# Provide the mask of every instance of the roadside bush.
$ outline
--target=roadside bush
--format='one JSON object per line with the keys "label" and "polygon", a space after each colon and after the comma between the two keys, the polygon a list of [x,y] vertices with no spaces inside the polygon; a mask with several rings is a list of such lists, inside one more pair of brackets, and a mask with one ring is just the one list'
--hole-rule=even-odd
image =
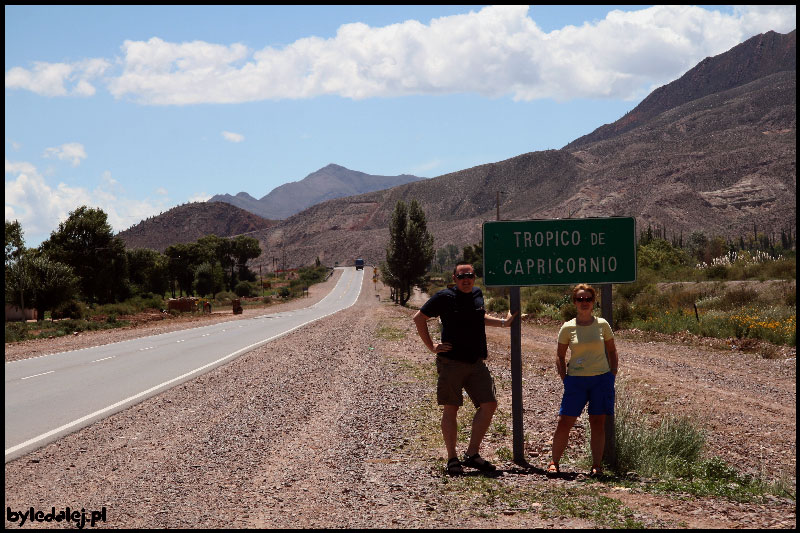
{"label": "roadside bush", "polygon": [[128,315],[135,314],[138,310],[137,306],[132,301],[125,301],[127,302],[112,303],[98,306],[93,310],[92,315],[104,315],[108,316],[112,315]]}
{"label": "roadside bush", "polygon": [[533,316],[538,316],[544,309],[544,305],[541,301],[537,300],[528,300],[525,304],[523,309],[524,313]]}
{"label": "roadside bush", "polygon": [[756,303],[759,296],[756,290],[745,287],[738,287],[725,292],[721,299],[720,303],[723,309],[728,309],[728,310],[739,307],[744,307]]}
{"label": "roadside bush", "polygon": [[577,310],[575,305],[570,302],[570,303],[562,305],[560,309],[561,315],[562,318],[565,322],[577,317]]}
{"label": "roadside bush", "polygon": [[639,304],[633,306],[632,310],[634,318],[640,320],[647,320],[657,315],[661,308],[652,305],[646,304]]}
{"label": "roadside bush", "polygon": [[227,305],[231,303],[232,299],[236,298],[236,294],[227,291],[217,292],[214,298],[217,305]]}
{"label": "roadside bush", "polygon": [[489,311],[497,313],[502,313],[507,312],[510,308],[509,301],[505,298],[500,297],[490,298],[486,307]]}
{"label": "roadside bush", "polygon": [[[640,292],[631,302],[634,307],[646,306],[658,309],[666,309],[672,305],[669,295],[656,290],[655,285],[646,291]],[[688,299],[687,302],[679,302],[678,305],[681,306],[686,304],[690,305],[693,303],[693,299]]]}
{"label": "roadside bush", "polygon": [[63,304],[56,309],[52,311],[52,319],[59,319],[68,318],[71,319],[82,319],[88,316],[88,308],[82,302],[72,301]]}
{"label": "roadside bush", "polygon": [[766,263],[764,266],[764,276],[769,279],[796,279],[796,258],[791,258],[789,259],[783,259]]}
{"label": "roadside bush", "polygon": [[672,475],[679,476],[686,472],[686,465],[698,463],[705,444],[705,433],[694,424],[689,418],[670,415],[661,419],[655,427],[651,427],[635,400],[626,390],[625,385],[617,386],[617,396],[614,420],[617,464],[609,466],[622,475],[632,471],[644,476]]}
{"label": "roadside bush", "polygon": [[638,272],[638,279],[632,283],[614,284],[615,296],[620,295],[627,299],[628,301],[633,302],[636,297],[641,293],[654,291],[657,277],[653,272],[648,269]]}
{"label": "roadside bush", "polygon": [[248,297],[252,295],[252,288],[250,283],[246,281],[240,281],[235,288],[235,294],[240,297]]}
{"label": "roadside bush", "polygon": [[27,324],[24,322],[6,322],[5,327],[5,342],[18,342],[28,338]]}
{"label": "roadside bush", "polygon": [[796,290],[787,291],[784,295],[783,300],[784,305],[792,307],[796,307]]}
{"label": "roadside bush", "polygon": [[708,279],[713,280],[724,280],[728,278],[728,268],[724,265],[714,265],[705,269],[705,274]]}
{"label": "roadside bush", "polygon": [[566,288],[561,286],[547,286],[545,287],[523,287],[521,290],[521,299],[525,301],[537,301],[546,305],[555,305],[563,300]]}
{"label": "roadside bush", "polygon": [[166,307],[165,299],[161,296],[154,296],[143,300],[144,307],[148,309],[161,309]]}
{"label": "roadside bush", "polygon": [[633,317],[633,311],[630,304],[626,298],[616,298],[613,303],[613,318],[614,324],[612,325],[613,329],[621,329],[629,327]]}
{"label": "roadside bush", "polygon": [[686,288],[674,285],[666,296],[666,301],[660,301],[659,304],[663,306],[662,309],[675,308],[691,308],[697,302],[707,296],[708,290],[692,287]]}

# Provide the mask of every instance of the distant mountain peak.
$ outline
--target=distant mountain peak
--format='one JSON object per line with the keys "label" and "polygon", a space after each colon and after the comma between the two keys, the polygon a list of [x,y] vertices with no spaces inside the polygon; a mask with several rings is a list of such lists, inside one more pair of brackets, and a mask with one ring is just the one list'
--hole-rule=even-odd
{"label": "distant mountain peak", "polygon": [[352,170],[335,163],[331,163],[309,174],[302,180],[283,184],[258,200],[246,193],[241,192],[235,196],[227,194],[218,194],[211,198],[208,202],[223,202],[231,204],[268,219],[284,219],[317,203],[337,198],[357,195],[391,188],[426,178],[405,174],[397,176],[387,176],[371,175],[363,172]]}

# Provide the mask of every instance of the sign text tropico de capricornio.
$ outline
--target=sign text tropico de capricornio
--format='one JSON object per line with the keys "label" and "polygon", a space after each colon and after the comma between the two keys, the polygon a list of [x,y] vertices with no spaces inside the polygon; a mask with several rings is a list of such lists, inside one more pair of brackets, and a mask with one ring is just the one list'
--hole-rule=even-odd
{"label": "sign text tropico de capricornio", "polygon": [[635,219],[631,217],[514,221],[485,222],[483,226],[484,261],[484,281],[487,286],[518,286],[574,284],[583,282],[597,284],[632,282],[636,280],[636,256]]}

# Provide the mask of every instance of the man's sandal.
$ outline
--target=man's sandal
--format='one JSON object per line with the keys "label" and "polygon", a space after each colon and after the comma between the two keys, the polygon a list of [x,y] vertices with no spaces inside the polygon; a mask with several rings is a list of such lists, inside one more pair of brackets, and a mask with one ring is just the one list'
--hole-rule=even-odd
{"label": "man's sandal", "polygon": [[451,459],[447,462],[446,471],[448,475],[453,476],[459,476],[463,474],[463,468],[460,462],[457,457]]}
{"label": "man's sandal", "polygon": [[496,470],[496,466],[482,458],[478,453],[471,456],[465,454],[464,459],[462,462],[462,465],[469,467],[475,468],[483,472],[492,472]]}
{"label": "man's sandal", "polygon": [[554,462],[550,462],[547,468],[546,474],[551,477],[553,477],[559,474],[560,473],[560,469],[559,464],[558,464]]}

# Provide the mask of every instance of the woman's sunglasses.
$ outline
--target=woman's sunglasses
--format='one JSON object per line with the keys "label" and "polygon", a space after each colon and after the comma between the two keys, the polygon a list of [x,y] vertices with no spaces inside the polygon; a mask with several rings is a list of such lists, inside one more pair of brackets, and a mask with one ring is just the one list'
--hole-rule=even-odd
{"label": "woman's sunglasses", "polygon": [[471,279],[475,277],[475,274],[471,272],[472,273],[467,273],[457,274],[456,277],[459,280],[465,279],[466,278]]}
{"label": "woman's sunglasses", "polygon": [[576,296],[575,301],[582,302],[590,302],[594,300],[594,297],[577,297]]}

